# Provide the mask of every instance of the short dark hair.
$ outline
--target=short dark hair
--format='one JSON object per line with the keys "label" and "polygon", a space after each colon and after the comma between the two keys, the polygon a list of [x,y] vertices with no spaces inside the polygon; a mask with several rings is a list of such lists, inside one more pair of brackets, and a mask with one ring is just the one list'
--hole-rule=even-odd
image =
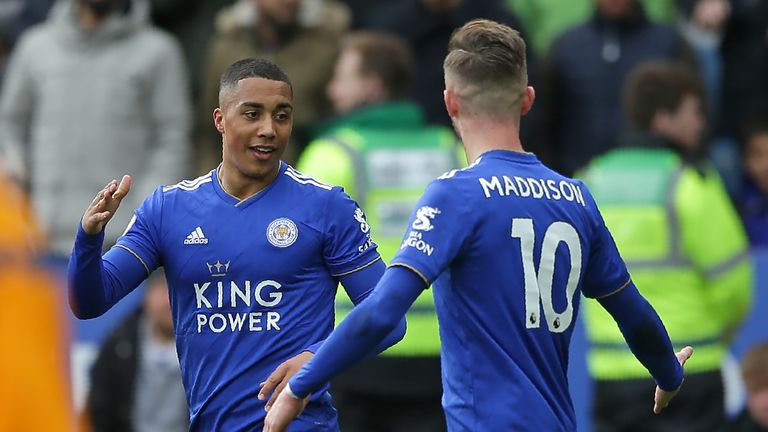
{"label": "short dark hair", "polygon": [[240,80],[248,78],[263,78],[271,80],[284,82],[293,90],[290,80],[285,72],[276,64],[269,60],[261,58],[245,58],[237,61],[230,65],[222,74],[220,79],[219,100],[221,104],[222,95],[235,88]]}
{"label": "short dark hair", "polygon": [[679,63],[658,61],[651,61],[639,64],[630,74],[625,84],[623,97],[624,111],[629,124],[632,128],[642,130],[650,130],[654,117],[658,112],[665,111],[672,112],[679,108],[686,96],[693,95],[703,100],[703,91],[698,75],[687,66]]}
{"label": "short dark hair", "polygon": [[448,48],[449,52],[444,62],[444,71],[447,77],[455,77],[466,90],[466,94],[458,94],[468,103],[481,111],[515,111],[519,105],[528,82],[526,54],[526,45],[519,32],[506,25],[486,19],[476,19],[455,30],[451,37]]}
{"label": "short dark hair", "polygon": [[349,49],[359,54],[360,58],[360,68],[359,73],[366,76],[375,75],[381,79],[389,99],[395,99],[405,97],[410,87],[414,70],[412,53],[406,42],[396,35],[378,32],[361,31],[350,33],[344,37],[342,43],[344,49]]}

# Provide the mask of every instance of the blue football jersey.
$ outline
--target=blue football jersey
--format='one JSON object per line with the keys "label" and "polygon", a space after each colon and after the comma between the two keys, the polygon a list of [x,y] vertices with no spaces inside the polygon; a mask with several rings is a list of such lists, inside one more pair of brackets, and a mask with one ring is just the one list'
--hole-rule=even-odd
{"label": "blue football jersey", "polygon": [[568,348],[582,293],[589,297],[601,297],[620,289],[629,282],[629,274],[587,188],[580,182],[560,175],[541,164],[533,154],[496,150],[485,153],[469,167],[447,173],[431,183],[414,211],[400,249],[391,264],[410,268],[433,286],[442,342],[443,403],[450,431],[576,431],[575,417],[567,382]]}
{"label": "blue football jersey", "polygon": [[[362,211],[342,190],[313,180],[283,163],[275,181],[256,195],[241,201],[223,190],[215,170],[197,179],[159,188],[136,210],[134,219],[115,247],[127,249],[145,266],[148,274],[161,265],[166,270],[180,363],[191,415],[191,430],[212,431],[260,430],[265,415],[264,404],[257,399],[260,385],[279,364],[328,336],[334,325],[334,300],[339,276],[355,271],[380,259]],[[326,387],[314,395],[310,404],[290,430],[337,430],[335,411]]]}

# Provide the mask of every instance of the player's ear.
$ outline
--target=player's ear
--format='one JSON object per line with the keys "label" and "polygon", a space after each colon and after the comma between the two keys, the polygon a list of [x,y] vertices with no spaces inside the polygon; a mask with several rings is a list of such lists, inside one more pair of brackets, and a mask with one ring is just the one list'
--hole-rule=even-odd
{"label": "player's ear", "polygon": [[448,113],[450,118],[454,118],[458,115],[459,109],[459,105],[457,97],[455,93],[452,90],[446,89],[444,91],[444,102]]}
{"label": "player's ear", "polygon": [[224,123],[224,117],[221,108],[218,107],[214,109],[213,114],[213,118],[215,126],[218,131],[223,134],[225,132]]}
{"label": "player's ear", "polygon": [[523,95],[521,107],[521,116],[525,115],[529,112],[533,105],[536,97],[534,88],[531,86],[527,86]]}

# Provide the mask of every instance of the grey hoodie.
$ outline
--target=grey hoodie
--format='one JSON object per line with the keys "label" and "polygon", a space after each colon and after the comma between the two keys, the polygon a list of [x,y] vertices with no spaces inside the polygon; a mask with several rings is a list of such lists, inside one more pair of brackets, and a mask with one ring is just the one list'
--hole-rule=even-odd
{"label": "grey hoodie", "polygon": [[93,32],[84,32],[76,23],[77,0],[60,0],[54,7],[47,21],[23,35],[11,57],[0,97],[0,157],[11,175],[29,182],[35,211],[40,222],[49,235],[51,252],[61,256],[69,256],[80,217],[95,195],[107,182],[124,174],[131,174],[134,180],[132,190],[107,228],[106,239],[109,244],[124,230],[133,211],[156,186],[177,182],[187,173],[189,164],[190,106],[186,73],[180,48],[175,40],[148,24],[148,4],[146,0],[133,0],[129,14],[111,16]]}

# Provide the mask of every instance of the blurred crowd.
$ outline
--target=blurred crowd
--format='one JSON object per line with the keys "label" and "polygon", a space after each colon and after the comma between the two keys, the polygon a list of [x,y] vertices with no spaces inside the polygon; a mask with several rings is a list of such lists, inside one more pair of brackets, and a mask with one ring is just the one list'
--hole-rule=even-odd
{"label": "blurred crowd", "polygon": [[[221,140],[212,120],[221,72],[234,61],[248,57],[268,57],[281,66],[293,82],[295,126],[286,161],[320,180],[342,185],[374,218],[373,237],[400,236],[410,207],[377,200],[376,191],[396,184],[401,194],[418,196],[428,179],[464,163],[443,104],[442,63],[451,31],[473,18],[488,18],[514,26],[528,42],[529,79],[537,93],[537,103],[522,122],[523,146],[562,174],[586,178],[591,189],[607,192],[603,203],[618,215],[608,223],[624,256],[637,252],[621,240],[633,220],[647,231],[668,210],[694,216],[679,220],[683,241],[678,270],[695,280],[724,295],[703,300],[731,310],[720,326],[691,339],[719,338],[724,347],[749,310],[752,271],[733,261],[749,247],[768,247],[768,0],[4,0],[0,0],[0,197],[3,203],[0,254],[14,268],[44,260],[48,288],[36,278],[36,314],[64,324],[38,329],[50,338],[68,339],[66,321],[52,299],[63,294],[63,273],[82,210],[106,181],[128,172],[137,180],[127,202],[108,227],[106,244],[113,243],[128,223],[133,209],[157,186],[204,174],[220,163]],[[77,408],[83,427],[97,430],[186,430],[182,388],[171,385],[177,377],[172,338],[156,288],[148,287],[142,309],[100,341],[89,373],[88,395]],[[655,209],[653,197],[633,195],[638,188],[653,189],[655,178],[636,168],[658,163],[652,157],[621,152],[637,146],[669,149],[681,164],[668,167],[672,177],[680,166],[705,179],[700,189],[683,184],[672,205],[664,194]],[[362,389],[339,382],[352,407],[341,406],[341,423],[364,393],[382,407],[382,397],[428,399],[413,416],[433,409],[440,376],[428,376],[438,358],[439,342],[398,355],[422,361],[421,387],[407,394],[390,395],[381,387]],[[733,430],[768,430],[768,362],[764,345],[745,359],[744,373],[751,400]],[[5,234],[31,230],[8,220],[6,208],[30,208],[24,224],[37,225],[43,234],[30,241]],[[62,370],[46,406],[57,416],[66,417],[60,393],[68,375]],[[591,364],[597,382],[636,378],[623,372],[602,374],[599,358]],[[665,72],[647,70],[649,62],[683,71],[684,78],[664,82]],[[3,283],[0,290],[1,307],[18,300],[17,285]],[[387,159],[368,157],[387,140],[400,142],[398,151],[387,151]],[[633,219],[623,206],[631,195],[648,211]],[[716,350],[702,373],[717,373],[724,353]],[[649,300],[655,306],[682,301],[664,291]],[[4,324],[0,343],[22,346]],[[638,252],[638,263],[659,258],[650,250]],[[611,339],[597,326],[589,328],[590,338]],[[0,430],[49,430],[4,425],[0,410]],[[718,252],[685,255],[689,240],[692,249]],[[665,179],[663,154],[655,172]],[[713,403],[722,405],[723,391],[720,384]],[[436,340],[436,327],[419,334]],[[719,220],[718,224],[698,224],[697,218]],[[440,422],[418,430],[441,430]],[[675,285],[680,279],[647,282]],[[14,277],[2,265],[1,278]],[[377,365],[379,373],[397,364]],[[152,402],[162,389],[164,402]],[[56,424],[76,424],[74,417]],[[691,327],[681,320],[670,326]],[[4,312],[0,321],[14,323]]]}

